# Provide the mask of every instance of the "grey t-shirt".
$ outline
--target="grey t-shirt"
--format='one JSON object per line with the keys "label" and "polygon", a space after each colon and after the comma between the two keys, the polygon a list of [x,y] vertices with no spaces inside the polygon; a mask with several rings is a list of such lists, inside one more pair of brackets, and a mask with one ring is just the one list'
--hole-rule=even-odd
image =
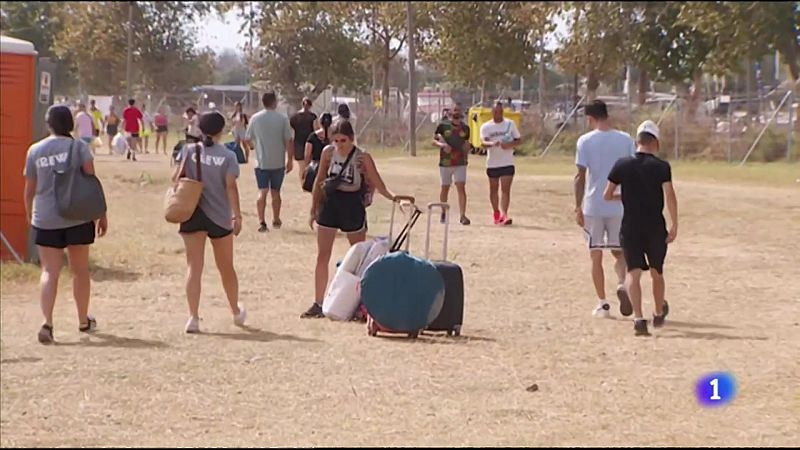
{"label": "grey t-shirt", "polygon": [[287,155],[286,150],[286,145],[292,138],[292,132],[288,118],[285,114],[272,110],[265,109],[253,115],[247,128],[246,138],[254,142],[258,169],[272,170],[285,168]]}
{"label": "grey t-shirt", "polygon": [[[226,185],[226,176],[233,176],[238,178],[240,171],[235,154],[219,143],[209,147],[205,147],[200,144],[201,150],[201,157],[203,190],[200,201],[199,206],[209,219],[219,226],[229,230],[233,228],[232,221],[233,213],[228,197]],[[182,161],[187,154],[192,155],[186,163],[186,174],[189,178],[197,179],[195,145],[190,144],[184,146],[178,156],[178,161]]]}
{"label": "grey t-shirt", "polygon": [[581,136],[577,142],[576,165],[587,169],[588,172],[583,205],[583,214],[587,216],[610,217],[621,217],[623,213],[623,206],[621,202],[615,201],[610,202],[603,199],[608,176],[616,161],[624,157],[633,156],[636,152],[635,144],[632,138],[627,133],[617,130],[602,131],[594,130]]}
{"label": "grey t-shirt", "polygon": [[36,180],[36,191],[33,203],[32,216],[32,225],[37,228],[47,230],[63,229],[80,225],[86,222],[67,219],[60,216],[57,207],[54,188],[56,170],[60,171],[66,169],[67,157],[73,144],[72,166],[79,166],[94,159],[87,143],[67,137],[57,136],[50,136],[32,145],[28,151],[24,173],[27,178]]}

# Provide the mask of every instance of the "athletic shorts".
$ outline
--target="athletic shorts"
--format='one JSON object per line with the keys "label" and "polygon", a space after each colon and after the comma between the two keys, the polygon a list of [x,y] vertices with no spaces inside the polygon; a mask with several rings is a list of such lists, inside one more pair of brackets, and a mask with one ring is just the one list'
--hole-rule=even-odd
{"label": "athletic shorts", "polygon": [[224,238],[232,233],[232,230],[221,227],[208,218],[199,206],[187,222],[180,223],[179,233],[183,234],[187,234],[199,232],[207,232],[209,239],[215,239]]}
{"label": "athletic shorts", "polygon": [[304,160],[305,154],[305,142],[294,142],[294,158],[297,162],[298,161]]}
{"label": "athletic shorts", "polygon": [[164,133],[168,132],[168,127],[165,125],[161,126],[157,126],[156,131],[158,133]]}
{"label": "athletic shorts", "polygon": [[584,216],[584,231],[590,250],[608,249],[617,250],[621,249],[620,242],[620,233],[622,220],[622,216],[614,217],[588,216]]}
{"label": "athletic shorts", "polygon": [[39,246],[53,248],[63,249],[70,246],[81,245],[89,245],[94,243],[95,239],[95,226],[94,222],[87,222],[80,225],[66,228],[46,230],[33,227],[35,244]]}
{"label": "athletic shorts", "polygon": [[271,190],[280,192],[285,176],[285,168],[277,169],[265,169],[255,168],[255,173],[257,184],[259,190]]}
{"label": "athletic shorts", "polygon": [[115,136],[118,132],[118,125],[107,125],[107,134],[110,136]]}
{"label": "athletic shorts", "polygon": [[337,191],[335,194],[325,199],[321,206],[317,220],[317,224],[323,227],[337,229],[345,233],[356,233],[367,230],[366,211],[362,198],[362,192],[349,192]]}
{"label": "athletic shorts", "polygon": [[629,271],[636,269],[640,269],[646,271],[652,268],[660,274],[663,273],[663,266],[667,251],[667,244],[666,242],[667,234],[666,230],[661,230],[654,233],[648,233],[640,231],[627,233],[621,233],[620,238],[626,263]]}
{"label": "athletic shorts", "polygon": [[507,166],[495,168],[487,168],[486,173],[489,178],[497,178],[509,176],[515,176],[515,166],[511,165],[512,166]]}
{"label": "athletic shorts", "polygon": [[456,183],[466,183],[467,173],[467,167],[468,166],[464,165],[459,166],[439,167],[440,172],[441,184],[443,186],[450,186],[454,179]]}

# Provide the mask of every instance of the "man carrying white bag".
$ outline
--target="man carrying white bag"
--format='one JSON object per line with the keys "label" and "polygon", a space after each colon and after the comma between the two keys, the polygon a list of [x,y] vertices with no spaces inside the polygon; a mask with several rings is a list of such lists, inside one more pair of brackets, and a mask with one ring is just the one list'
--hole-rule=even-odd
{"label": "man carrying white bag", "polygon": [[409,243],[408,237],[421,212],[413,203],[407,203],[401,204],[401,211],[407,206],[411,209],[408,221],[392,244],[391,238],[394,224],[395,208],[399,201],[394,201],[392,208],[389,235],[358,243],[352,246],[340,263],[334,276],[326,292],[322,307],[324,315],[332,320],[339,321],[350,321],[357,312],[361,300],[359,289],[362,276],[371,264],[387,253],[397,251],[405,244],[406,251],[408,251]]}

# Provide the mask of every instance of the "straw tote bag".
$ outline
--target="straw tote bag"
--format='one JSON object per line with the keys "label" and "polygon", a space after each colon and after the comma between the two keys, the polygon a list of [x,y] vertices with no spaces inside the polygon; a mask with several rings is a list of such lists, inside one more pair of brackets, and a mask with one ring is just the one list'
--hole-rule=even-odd
{"label": "straw tote bag", "polygon": [[165,197],[165,218],[168,223],[183,223],[190,219],[198,205],[203,191],[201,156],[200,150],[201,144],[194,144],[197,181],[186,176],[186,169],[185,165],[190,158],[190,154],[189,150],[181,162],[181,166],[179,178],[177,182],[167,190]]}

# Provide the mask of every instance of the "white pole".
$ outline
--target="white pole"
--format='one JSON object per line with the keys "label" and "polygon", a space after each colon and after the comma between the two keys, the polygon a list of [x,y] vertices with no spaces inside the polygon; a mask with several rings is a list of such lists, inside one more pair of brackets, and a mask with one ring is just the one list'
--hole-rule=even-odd
{"label": "white pole", "polygon": [[0,237],[2,240],[3,244],[7,247],[14,257],[16,261],[20,264],[23,264],[24,262],[17,252],[14,249],[1,231],[0,232]]}
{"label": "white pole", "polygon": [[556,134],[551,140],[545,148],[543,152],[539,156],[540,158],[545,156],[554,142],[558,137],[577,110],[581,106],[583,102],[586,98],[585,94],[576,104],[575,106],[566,118],[559,129]]}
{"label": "white pole", "polygon": [[751,154],[780,110],[781,110],[784,104],[789,98],[800,81],[799,79],[790,90],[783,98],[778,106],[773,112],[770,118],[766,123],[746,154],[742,160],[739,165],[740,166],[744,165]]}

